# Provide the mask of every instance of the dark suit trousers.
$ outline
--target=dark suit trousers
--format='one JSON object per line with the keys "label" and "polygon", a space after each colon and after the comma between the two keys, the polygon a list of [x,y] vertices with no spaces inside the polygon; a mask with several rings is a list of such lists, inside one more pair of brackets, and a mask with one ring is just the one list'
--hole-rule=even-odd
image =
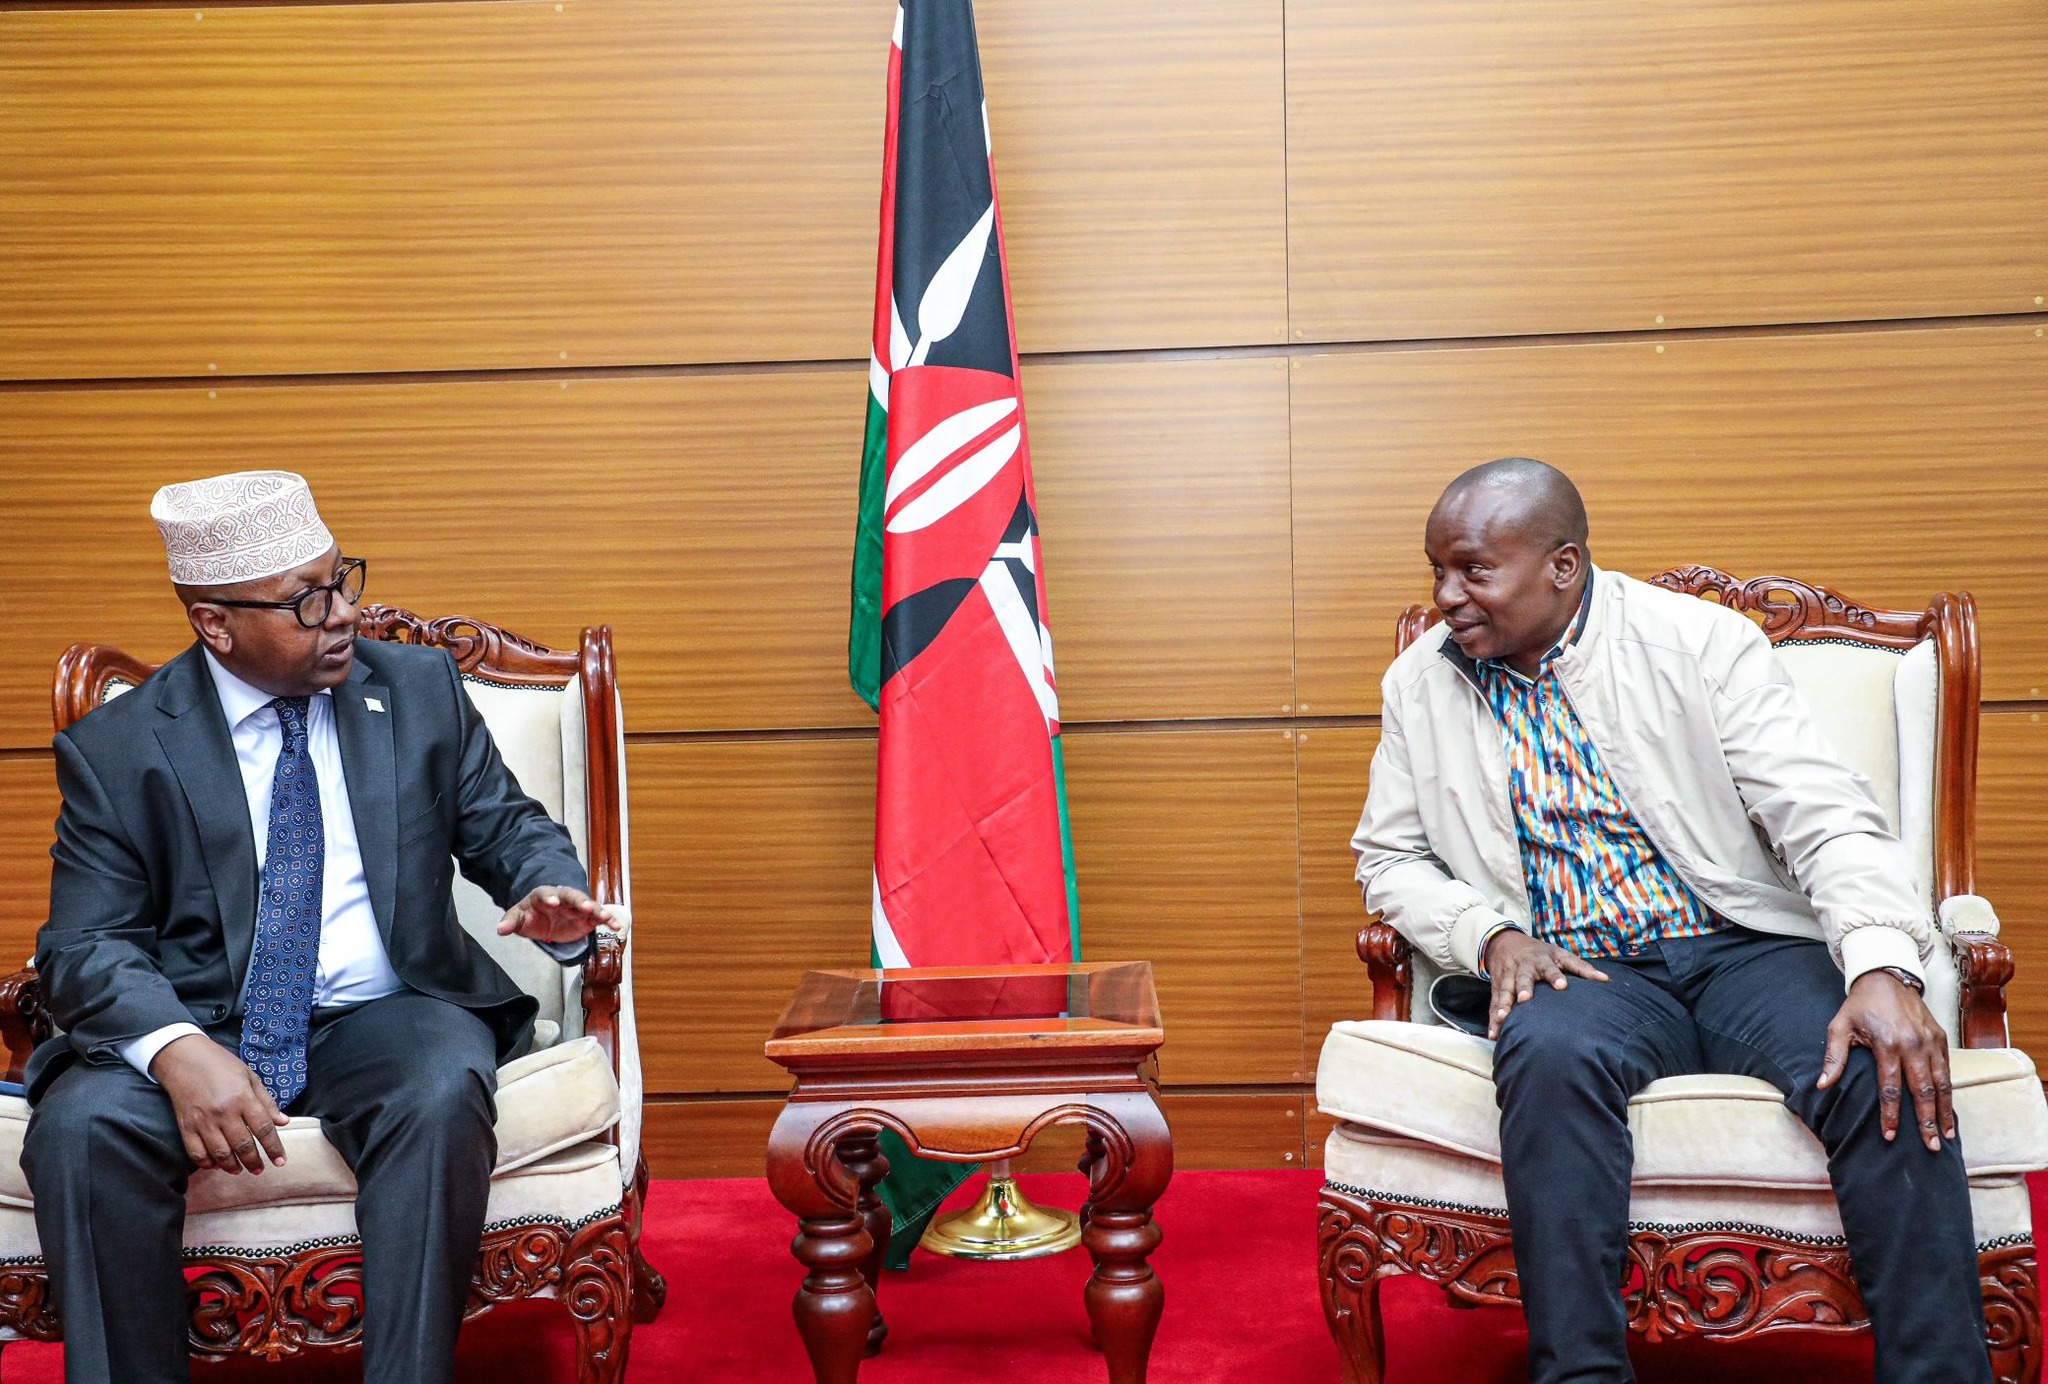
{"label": "dark suit trousers", "polygon": [[[479,1017],[445,1001],[407,991],[364,1004],[316,1014],[309,1050],[309,1086],[285,1113],[317,1119],[358,1180],[357,1216],[364,1264],[364,1365],[367,1384],[428,1384],[452,1380],[454,1348],[482,1231],[494,1159],[496,1066],[493,1033]],[[67,1384],[183,1384],[188,1378],[181,1238],[190,1165],[167,1093],[126,1064],[76,1064],[61,1074],[32,1110],[22,1162],[35,1197],[37,1226],[63,1324]],[[238,1040],[231,1026],[215,1038],[230,1047]]]}
{"label": "dark suit trousers", "polygon": [[1541,987],[1505,1021],[1495,1055],[1504,1176],[1526,1316],[1532,1384],[1614,1384],[1631,1379],[1621,1298],[1633,1149],[1625,1113],[1629,1097],[1659,1077],[1700,1072],[1735,1072],[1772,1083],[1825,1147],[1854,1270],[1874,1327],[1877,1384],[1990,1384],[1971,1213],[1960,1148],[1950,1142],[1933,1154],[1917,1139],[1909,1095],[1896,1142],[1882,1138],[1876,1063],[1860,1046],[1836,1086],[1816,1091],[1830,1021],[1845,998],[1841,975],[1822,944],[1728,928],[1707,937],[1666,941],[1630,958],[1598,957],[1608,983],[1573,978],[1563,992]]}

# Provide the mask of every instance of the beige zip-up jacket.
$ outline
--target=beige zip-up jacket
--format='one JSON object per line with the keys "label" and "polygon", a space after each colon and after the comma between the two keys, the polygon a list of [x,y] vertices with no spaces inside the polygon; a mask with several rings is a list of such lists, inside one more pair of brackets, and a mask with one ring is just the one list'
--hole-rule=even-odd
{"label": "beige zip-up jacket", "polygon": [[[1745,615],[1597,568],[1587,626],[1550,666],[1623,799],[1664,857],[1709,908],[1746,928],[1825,940],[1849,982],[1870,969],[1895,966],[1922,977],[1937,935],[1926,905],[1917,899],[1911,862],[1863,777],[1835,757],[1761,631]],[[1469,662],[1438,624],[1396,659],[1383,679],[1382,727],[1364,812],[1352,843],[1365,902],[1442,969],[1478,974],[1484,937],[1503,920],[1528,926],[1530,911],[1510,798],[1502,729],[1472,678]]]}

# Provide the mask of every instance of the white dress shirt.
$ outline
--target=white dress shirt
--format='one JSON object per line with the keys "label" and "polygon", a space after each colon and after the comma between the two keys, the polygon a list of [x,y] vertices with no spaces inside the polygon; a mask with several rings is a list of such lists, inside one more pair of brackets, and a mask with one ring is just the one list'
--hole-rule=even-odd
{"label": "white dress shirt", "polygon": [[[322,691],[309,699],[307,749],[317,778],[325,839],[322,918],[315,985],[315,1007],[360,1003],[405,989],[391,964],[372,910],[342,762],[331,693]],[[282,748],[282,733],[272,697],[226,670],[209,651],[204,654],[231,733],[246,793],[259,875],[267,853],[271,794],[276,762]],[[178,1037],[202,1032],[195,1024],[177,1022],[122,1045],[122,1056],[147,1076],[160,1049]]]}

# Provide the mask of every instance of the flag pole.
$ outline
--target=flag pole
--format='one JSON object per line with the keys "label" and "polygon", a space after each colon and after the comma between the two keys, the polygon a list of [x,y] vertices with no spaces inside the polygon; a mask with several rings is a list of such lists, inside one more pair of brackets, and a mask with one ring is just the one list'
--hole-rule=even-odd
{"label": "flag pole", "polygon": [[[878,713],[873,953],[876,968],[1064,962],[1078,958],[1078,916],[1051,639],[1017,348],[971,0],[900,0],[892,37],[868,400],[854,560],[849,672],[854,688]],[[973,1169],[915,1157],[885,1132],[890,1172],[878,1190],[893,1216],[889,1263],[900,1268],[913,1242],[956,1257],[1002,1259],[1052,1253],[1079,1243],[1079,1216],[1032,1207],[1002,1162],[970,1211],[926,1227],[938,1205]]]}

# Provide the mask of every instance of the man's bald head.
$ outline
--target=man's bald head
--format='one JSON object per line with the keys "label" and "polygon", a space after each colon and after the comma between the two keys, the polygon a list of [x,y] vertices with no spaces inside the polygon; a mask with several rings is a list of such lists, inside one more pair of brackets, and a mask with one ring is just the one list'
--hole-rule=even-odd
{"label": "man's bald head", "polygon": [[1589,531],[1586,511],[1577,487],[1562,471],[1541,461],[1524,457],[1507,457],[1481,464],[1461,473],[1446,488],[1437,505],[1442,509],[1456,497],[1469,496],[1480,501],[1493,524],[1548,549],[1576,543],[1583,551],[1588,547]]}
{"label": "man's bald head", "polygon": [[1429,516],[1424,548],[1434,574],[1434,596],[1455,644],[1471,658],[1504,660],[1531,674],[1572,622],[1589,577],[1587,513],[1576,487],[1560,470],[1538,461],[1518,457],[1495,460],[1464,472],[1449,484]]}

